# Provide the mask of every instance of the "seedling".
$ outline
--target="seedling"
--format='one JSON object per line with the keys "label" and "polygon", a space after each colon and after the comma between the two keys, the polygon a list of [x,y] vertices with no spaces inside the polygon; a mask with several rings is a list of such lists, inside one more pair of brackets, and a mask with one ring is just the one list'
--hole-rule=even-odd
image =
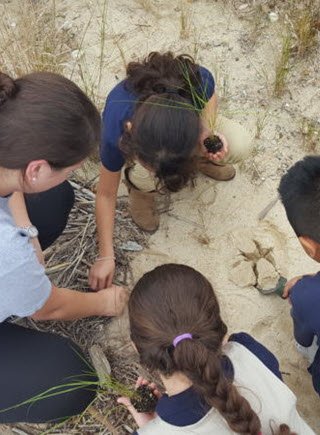
{"label": "seedling", "polygon": [[279,97],[283,94],[286,87],[286,82],[289,71],[289,63],[291,51],[291,47],[292,41],[291,35],[288,31],[283,37],[282,41],[282,45],[280,55],[276,64],[275,74],[274,87],[274,96]]}
{"label": "seedling", "polygon": [[204,144],[206,148],[209,153],[215,154],[220,151],[223,147],[223,144],[221,140],[217,135],[214,135],[209,137],[204,140]]}
{"label": "seedling", "polygon": [[151,388],[146,385],[142,385],[137,388],[131,401],[132,404],[138,412],[145,413],[149,413],[154,412],[158,401],[158,399],[155,395],[151,389]]}

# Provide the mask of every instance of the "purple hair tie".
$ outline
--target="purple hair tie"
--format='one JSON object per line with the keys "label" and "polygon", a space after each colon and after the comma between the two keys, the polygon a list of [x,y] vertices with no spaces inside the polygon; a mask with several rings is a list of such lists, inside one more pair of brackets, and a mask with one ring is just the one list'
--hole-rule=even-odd
{"label": "purple hair tie", "polygon": [[186,339],[191,339],[193,338],[192,334],[188,333],[184,333],[184,334],[179,335],[176,337],[174,339],[172,343],[175,348],[178,344],[180,342]]}

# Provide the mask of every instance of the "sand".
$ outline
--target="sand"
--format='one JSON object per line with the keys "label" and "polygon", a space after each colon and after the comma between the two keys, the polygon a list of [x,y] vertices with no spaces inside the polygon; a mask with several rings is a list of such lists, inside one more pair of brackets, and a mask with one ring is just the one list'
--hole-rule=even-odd
{"label": "sand", "polygon": [[[80,53],[73,53],[74,59],[79,54],[83,59],[94,86],[96,99],[101,105],[106,94],[124,75],[124,63],[155,50],[168,50],[193,54],[199,63],[209,68],[215,74],[222,113],[237,120],[253,130],[262,122],[263,128],[256,142],[256,151],[246,164],[237,169],[236,179],[226,183],[217,183],[199,175],[195,189],[187,188],[173,196],[170,212],[162,215],[160,228],[150,239],[149,248],[136,255],[133,264],[134,275],[136,279],[155,266],[169,262],[183,263],[195,267],[210,279],[219,298],[223,315],[229,327],[229,332],[246,331],[262,342],[278,357],[285,381],[298,397],[298,407],[308,423],[320,434],[320,402],[312,387],[306,361],[299,355],[294,346],[289,303],[274,295],[263,296],[254,288],[254,275],[246,281],[236,282],[234,268],[253,267],[259,260],[271,253],[276,272],[289,278],[303,273],[316,272],[320,267],[306,256],[289,225],[282,207],[279,201],[263,221],[258,221],[258,214],[275,196],[280,176],[293,162],[305,155],[301,125],[304,118],[320,121],[319,80],[319,51],[301,61],[297,60],[289,74],[286,93],[278,100],[271,95],[275,64],[281,41],[283,11],[268,8],[269,1],[184,1],[156,0],[148,2],[128,0],[108,0],[106,13],[105,54],[101,61],[103,73],[100,79],[97,65],[100,49],[99,35],[103,1],[88,2],[84,0],[57,0],[57,8],[60,12],[60,19],[78,37],[91,18]],[[276,13],[279,20],[272,23],[267,15],[270,10]],[[181,29],[182,12],[187,17],[185,29]],[[153,10],[147,11],[142,7],[142,3],[151,4]],[[71,59],[66,68],[71,71],[73,64]],[[256,242],[263,249],[255,252]]]}

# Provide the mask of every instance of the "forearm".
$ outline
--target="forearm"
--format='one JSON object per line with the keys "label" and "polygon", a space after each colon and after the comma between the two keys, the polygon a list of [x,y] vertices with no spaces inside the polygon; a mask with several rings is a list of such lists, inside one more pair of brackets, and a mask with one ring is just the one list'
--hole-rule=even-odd
{"label": "forearm", "polygon": [[203,122],[206,127],[213,131],[217,114],[217,98],[216,94],[213,94],[213,95],[207,103],[202,111],[201,116]]}
{"label": "forearm", "polygon": [[22,227],[26,227],[31,225],[31,222],[29,217],[28,214],[25,201],[24,196],[22,192],[14,192],[11,196],[9,200],[9,206],[14,220],[17,226]]}
{"label": "forearm", "polygon": [[53,286],[51,294],[45,305],[31,316],[35,320],[74,320],[87,317],[105,315],[105,305],[102,293],[86,293],[65,288],[58,288]]}
{"label": "forearm", "polygon": [[115,214],[116,198],[111,196],[109,197],[102,194],[97,194],[96,203],[96,218],[98,238],[99,252],[99,257],[109,256],[114,256],[113,245],[113,238],[114,224]]}

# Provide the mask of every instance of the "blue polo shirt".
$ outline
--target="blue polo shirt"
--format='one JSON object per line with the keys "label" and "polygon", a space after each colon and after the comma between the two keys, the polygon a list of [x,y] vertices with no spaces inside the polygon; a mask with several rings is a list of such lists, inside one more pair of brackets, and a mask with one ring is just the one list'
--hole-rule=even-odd
{"label": "blue polo shirt", "polygon": [[[166,393],[159,400],[156,408],[156,412],[161,419],[172,425],[182,427],[194,424],[201,420],[207,414],[211,408],[208,404],[204,403],[192,387],[178,394],[169,397]],[[273,373],[282,380],[282,378],[277,358],[264,346],[248,334],[241,332],[230,336],[229,341],[237,342],[244,346],[258,358]],[[226,356],[222,361],[223,369],[226,376],[232,380],[234,377],[234,371],[231,360]],[[137,435],[137,431],[133,433]]]}
{"label": "blue polo shirt", "polygon": [[[103,113],[102,140],[100,151],[101,160],[104,167],[110,171],[115,172],[120,171],[125,162],[124,158],[119,148],[119,140],[124,130],[125,123],[131,119],[135,109],[136,105],[139,100],[139,96],[131,91],[128,87],[127,80],[123,80],[114,87],[108,95]],[[200,66],[199,71],[201,79],[201,83],[197,92],[204,101],[208,101],[214,93],[215,89],[215,82],[212,74],[205,68]]]}
{"label": "blue polo shirt", "polygon": [[[292,315],[294,326],[294,335],[297,342],[304,347],[309,347],[313,343],[314,337],[317,337],[318,345],[320,344],[320,272],[313,276],[306,276],[299,280],[295,286],[291,289],[290,298],[292,305],[291,315]],[[320,349],[318,349],[313,362],[308,369],[312,377],[313,385],[317,393],[320,395]]]}

